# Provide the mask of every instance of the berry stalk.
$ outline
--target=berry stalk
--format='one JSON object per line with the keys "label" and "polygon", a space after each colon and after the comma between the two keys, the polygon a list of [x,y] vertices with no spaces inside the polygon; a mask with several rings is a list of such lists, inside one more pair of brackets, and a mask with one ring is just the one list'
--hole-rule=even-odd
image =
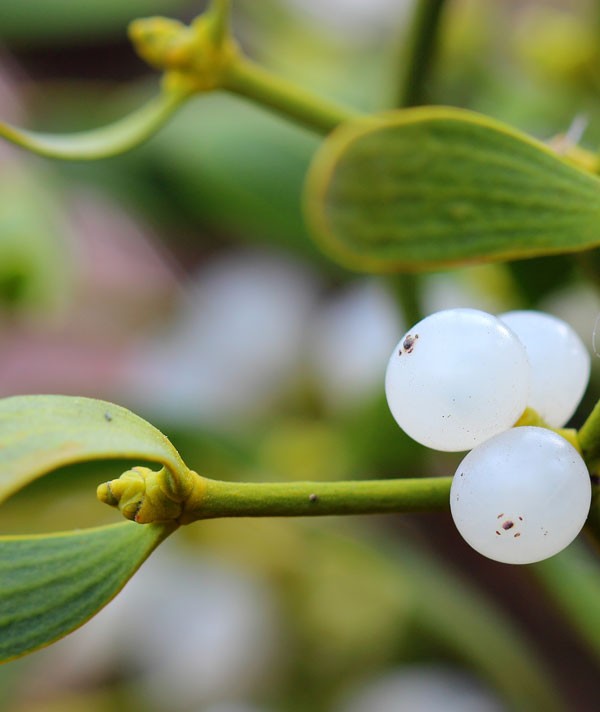
{"label": "berry stalk", "polygon": [[449,508],[450,477],[329,482],[244,483],[219,481],[202,478],[201,495],[195,504],[193,494],[188,502],[180,521],[186,523],[202,519],[225,517],[300,516],[315,516],[428,511]]}

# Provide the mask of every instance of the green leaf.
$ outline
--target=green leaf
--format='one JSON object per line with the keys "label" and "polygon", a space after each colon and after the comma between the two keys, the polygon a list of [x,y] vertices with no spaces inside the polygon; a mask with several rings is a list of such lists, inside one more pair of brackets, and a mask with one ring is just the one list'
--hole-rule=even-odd
{"label": "green leaf", "polygon": [[129,522],[69,533],[40,536],[0,537],[0,663],[20,656],[53,642],[83,624],[115,596],[159,543],[174,530],[175,525],[153,525],[141,526]]}
{"label": "green leaf", "polygon": [[[191,105],[157,136],[147,154],[167,180],[161,181],[162,194],[193,220],[201,220],[227,231],[232,231],[244,241],[269,242],[283,248],[298,250],[322,261],[322,255],[307,237],[298,199],[311,156],[319,143],[310,133],[298,131],[293,125],[225,93],[214,93],[203,96],[202,101]],[[245,131],[238,131],[241,124]]]}
{"label": "green leaf", "polygon": [[34,169],[25,161],[14,162],[0,176],[0,301],[4,307],[33,311],[37,315],[44,310],[51,310],[63,304],[70,286],[70,255],[64,235],[64,224],[60,213],[61,195],[57,190],[55,176],[44,171],[38,166]]}
{"label": "green leaf", "polygon": [[71,42],[79,47],[85,42],[99,42],[111,38],[116,42],[122,40],[124,27],[131,21],[138,17],[167,12],[175,13],[178,7],[190,4],[185,0],[104,0],[100,3],[94,2],[75,2],[71,0],[26,0],[26,2],[0,2],[0,24],[3,44],[24,46],[29,48],[33,45],[40,45],[47,50],[51,48],[53,42],[55,51],[64,51],[65,42]]}
{"label": "green leaf", "polygon": [[597,556],[583,542],[575,541],[567,549],[552,557],[532,565],[529,568],[545,588],[546,592],[585,642],[598,660],[600,660],[600,567]]}
{"label": "green leaf", "polygon": [[346,123],[331,134],[314,157],[305,188],[305,209],[308,223],[321,247],[341,263],[361,271],[418,271],[471,262],[514,259],[587,249],[600,245],[600,180],[560,158],[546,146],[492,119],[467,111],[438,106],[393,112]]}
{"label": "green leaf", "polygon": [[185,94],[173,92],[163,92],[132,113],[120,120],[101,128],[70,134],[50,134],[24,130],[5,123],[0,123],[0,136],[11,142],[40,155],[66,160],[91,160],[105,158],[125,152],[137,146],[152,136],[168,119],[177,109],[186,98]]}
{"label": "green leaf", "polygon": [[138,459],[160,463],[174,472],[188,472],[177,451],[162,433],[144,420],[122,407],[103,401],[78,397],[41,395],[37,396],[19,396],[0,400],[0,502],[38,477],[61,466],[79,462],[103,459]]}

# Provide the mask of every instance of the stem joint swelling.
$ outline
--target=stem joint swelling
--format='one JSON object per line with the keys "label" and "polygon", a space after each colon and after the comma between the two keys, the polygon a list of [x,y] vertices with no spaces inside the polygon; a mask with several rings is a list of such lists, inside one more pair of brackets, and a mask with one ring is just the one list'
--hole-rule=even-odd
{"label": "stem joint swelling", "polygon": [[238,58],[239,52],[237,44],[228,30],[228,19],[226,3],[215,3],[208,11],[198,17],[188,26],[176,20],[162,17],[154,17],[135,20],[129,25],[129,36],[139,56],[151,66],[164,72],[164,89],[169,92],[189,94],[214,90],[222,86],[224,77],[228,72],[230,67]]}
{"label": "stem joint swelling", "polygon": [[97,489],[97,497],[102,502],[119,509],[124,517],[141,524],[175,521],[179,524],[188,523],[187,512],[188,508],[195,504],[203,489],[203,478],[189,470],[175,474],[165,467],[158,471],[154,471],[146,467],[137,466],[122,474],[119,478],[100,485]]}
{"label": "stem joint swelling", "polygon": [[248,98],[320,133],[327,133],[341,123],[356,116],[355,112],[318,97],[270,73],[244,56],[230,31],[228,2],[215,1],[204,14],[198,17],[188,26],[178,21],[161,17],[134,20],[129,27],[129,36],[139,56],[151,66],[163,72],[163,88],[166,93],[184,97],[218,89],[223,89]]}

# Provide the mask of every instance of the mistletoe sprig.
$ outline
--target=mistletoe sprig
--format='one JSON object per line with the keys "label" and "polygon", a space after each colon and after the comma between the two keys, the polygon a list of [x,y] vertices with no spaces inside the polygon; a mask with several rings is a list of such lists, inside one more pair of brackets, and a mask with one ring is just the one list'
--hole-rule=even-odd
{"label": "mistletoe sprig", "polygon": [[[0,136],[35,153],[60,160],[95,160],[127,152],[148,139],[188,101],[211,91],[226,91],[251,101],[325,137],[307,176],[303,200],[307,227],[323,250],[339,263],[359,271],[383,272],[420,271],[475,262],[504,260],[591,249],[600,245],[600,181],[596,176],[599,158],[576,146],[561,149],[560,156],[543,143],[486,116],[458,108],[427,106],[366,115],[314,94],[270,72],[246,57],[230,32],[228,0],[212,0],[207,11],[188,26],[174,20],[158,17],[133,21],[128,32],[138,54],[162,74],[160,93],[137,111],[110,126],[68,135],[37,133],[0,123]],[[422,82],[427,42],[414,44],[414,66],[406,80]],[[417,15],[417,30],[426,35],[438,19],[441,2],[435,0],[432,11]],[[413,104],[418,94],[413,84],[402,100]]]}
{"label": "mistletoe sprig", "polygon": [[120,406],[92,399],[62,396],[23,396],[0,400],[0,502],[43,475],[65,465],[96,460],[125,459],[154,464],[155,469],[136,465],[117,479],[98,487],[99,500],[119,508],[124,516],[131,521],[104,527],[50,535],[0,537],[0,661],[11,659],[45,646],[82,624],[113,598],[156,546],[181,525],[208,518],[240,516],[304,516],[374,512],[419,511],[447,507],[450,478],[412,479],[335,483],[234,483],[208,479],[189,469],[168,439],[152,425]]}
{"label": "mistletoe sprig", "polygon": [[[448,510],[452,477],[446,477],[336,482],[240,483],[212,480],[189,469],[168,439],[152,425],[119,405],[93,399],[63,396],[20,396],[0,400],[0,503],[41,476],[66,465],[88,461],[128,459],[138,463],[115,480],[99,485],[97,495],[102,502],[118,508],[128,521],[103,527],[45,535],[0,537],[0,662],[18,657],[53,642],[84,623],[110,601],[121,589],[152,551],[180,526],[197,521],[221,517],[311,516]],[[600,406],[580,431],[591,460],[597,459],[597,451],[588,444],[600,441]],[[600,540],[598,501],[593,503],[589,521],[591,533]]]}
{"label": "mistletoe sprig", "polygon": [[[208,92],[224,90],[254,102],[324,137],[308,172],[303,198],[307,225],[322,248],[336,260],[354,269],[378,272],[418,271],[479,261],[503,260],[590,249],[600,245],[600,181],[596,176],[598,159],[579,148],[559,156],[543,143],[488,117],[451,107],[420,107],[367,115],[325,100],[278,77],[246,58],[230,32],[228,0],[212,0],[207,11],[188,26],[165,18],[138,19],[130,26],[130,36],[139,55],[162,74],[160,93],[137,111],[110,126],[70,135],[43,134],[0,123],[0,136],[40,155],[63,160],[95,160],[131,150],[151,137],[185,103]],[[130,459],[133,466],[119,477],[97,488],[100,501],[118,508],[129,521],[106,527],[41,536],[0,537],[0,662],[23,655],[60,638],[89,619],[118,592],[146,558],[176,528],[206,518],[252,516],[311,516],[448,509],[451,477],[314,483],[233,483],[210,479],[190,469],[166,437],[150,424],[121,407],[95,400],[57,396],[28,396],[0,400],[0,503],[38,477],[70,463],[111,459]],[[566,592],[563,597],[575,623],[598,648],[598,627],[588,625],[584,616],[597,611],[597,580],[556,557],[541,567],[548,581],[577,580],[577,593],[585,603],[585,615]],[[600,468],[600,405],[579,432],[568,435],[595,479]],[[600,541],[600,513],[595,486],[588,530]],[[424,28],[434,25],[442,2],[434,0],[420,21]],[[403,98],[408,105],[419,93],[414,87]],[[427,43],[416,43],[415,53],[427,53]],[[422,77],[418,62],[408,74]],[[537,426],[535,414],[525,414]]]}

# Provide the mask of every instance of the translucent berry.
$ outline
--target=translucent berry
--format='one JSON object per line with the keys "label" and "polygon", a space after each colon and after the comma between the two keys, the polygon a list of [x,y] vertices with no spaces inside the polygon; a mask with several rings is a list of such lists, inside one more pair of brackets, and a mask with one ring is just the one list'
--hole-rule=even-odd
{"label": "translucent berry", "polygon": [[574,330],[563,321],[553,316],[535,311],[512,311],[498,316],[518,337],[524,345],[532,370],[530,399],[528,405],[537,411],[549,425],[556,428],[561,427],[571,418],[586,389],[590,373],[590,355],[584,344]]}
{"label": "translucent berry", "polygon": [[568,546],[581,530],[589,511],[591,500],[591,482],[585,463],[574,447],[559,435],[545,428],[531,427],[517,427],[496,435],[467,454],[457,470],[451,488],[451,513],[457,528],[466,541],[481,554],[497,561],[515,564],[531,563],[550,557]]}
{"label": "translucent berry", "polygon": [[432,314],[415,325],[398,343],[388,363],[385,386],[388,404],[397,423],[411,437],[425,446],[444,451],[458,451],[470,449],[498,433],[511,427],[519,418],[527,405],[529,393],[530,369],[525,350],[520,341],[504,323],[492,315],[473,309],[450,309]]}

